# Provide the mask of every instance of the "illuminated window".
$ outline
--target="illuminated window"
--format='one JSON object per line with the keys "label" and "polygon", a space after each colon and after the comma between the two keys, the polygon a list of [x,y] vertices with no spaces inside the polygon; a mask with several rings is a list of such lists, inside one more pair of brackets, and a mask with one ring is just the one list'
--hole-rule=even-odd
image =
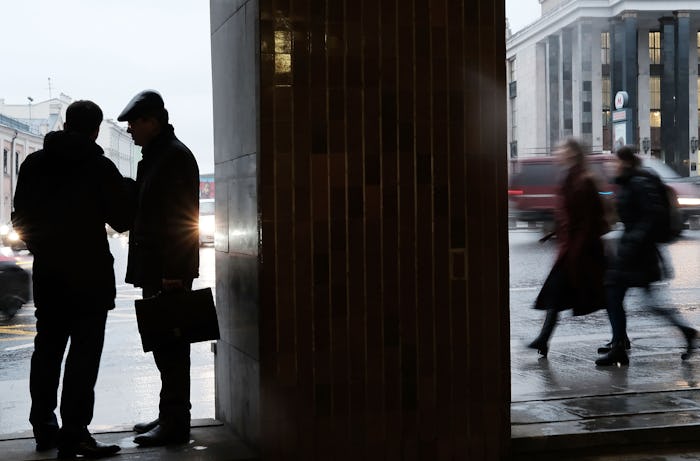
{"label": "illuminated window", "polygon": [[661,64],[661,33],[658,31],[649,32],[649,54],[650,64]]}
{"label": "illuminated window", "polygon": [[655,76],[651,76],[649,80],[650,121],[650,127],[655,128],[661,127],[661,77]]}
{"label": "illuminated window", "polygon": [[601,35],[601,64],[606,65],[610,64],[610,32],[602,32]]}

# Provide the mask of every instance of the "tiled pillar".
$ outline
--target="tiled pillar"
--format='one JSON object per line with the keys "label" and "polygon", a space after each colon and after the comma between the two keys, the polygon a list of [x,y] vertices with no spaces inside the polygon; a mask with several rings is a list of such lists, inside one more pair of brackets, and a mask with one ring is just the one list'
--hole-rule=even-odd
{"label": "tiled pillar", "polygon": [[[217,241],[217,301],[225,326],[217,355],[217,414],[259,447],[265,459],[346,460],[402,459],[501,460],[509,450],[509,359],[506,164],[505,19],[503,2],[450,0],[262,0],[249,2],[212,0],[212,25],[223,15],[222,25],[212,28],[215,104],[215,132],[217,180],[227,184],[226,198],[220,200],[217,182],[218,216],[227,214],[228,229],[220,229],[221,242]],[[244,338],[246,333],[257,333],[258,352]],[[256,50],[256,68],[249,69],[250,49]],[[248,139],[259,133],[251,147],[235,141]],[[239,204],[256,204],[256,213]],[[257,18],[245,12],[260,7]]]}

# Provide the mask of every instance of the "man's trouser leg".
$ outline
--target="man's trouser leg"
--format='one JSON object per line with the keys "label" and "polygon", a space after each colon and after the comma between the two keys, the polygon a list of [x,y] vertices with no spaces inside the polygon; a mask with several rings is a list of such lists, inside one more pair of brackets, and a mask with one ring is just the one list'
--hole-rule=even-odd
{"label": "man's trouser leg", "polygon": [[77,437],[87,435],[87,426],[92,422],[94,407],[94,388],[97,380],[101,356],[103,348],[107,310],[103,309],[95,310],[84,309],[70,326],[70,336],[71,340],[66,360],[61,401],[61,414],[63,425],[62,431]]}
{"label": "man's trouser leg", "polygon": [[57,394],[63,357],[69,336],[66,317],[55,309],[38,307],[35,314],[37,318],[36,327],[37,332],[34,341],[34,351],[31,358],[30,381],[31,409],[29,418],[34,430],[35,437],[39,438],[53,434],[58,430],[58,424],[55,412],[57,405]]}

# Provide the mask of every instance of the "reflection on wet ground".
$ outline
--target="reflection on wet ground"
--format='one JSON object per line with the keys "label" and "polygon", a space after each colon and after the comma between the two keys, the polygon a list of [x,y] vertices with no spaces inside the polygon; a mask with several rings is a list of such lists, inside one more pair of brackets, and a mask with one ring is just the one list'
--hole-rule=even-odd
{"label": "reflection on wet ground", "polygon": [[[526,348],[525,344],[539,333],[544,313],[531,308],[539,289],[551,266],[556,250],[555,242],[539,243],[537,231],[510,231],[511,290],[511,368],[512,396],[511,412],[514,449],[524,452],[538,448],[570,448],[590,446],[592,438],[585,436],[595,434],[599,444],[611,442],[604,437],[618,437],[618,441],[653,442],[646,430],[653,430],[670,440],[692,437],[700,439],[699,434],[687,432],[689,425],[700,428],[700,352],[685,363],[680,359],[685,344],[678,331],[663,323],[662,319],[641,308],[644,298],[639,291],[631,291],[626,301],[629,335],[632,342],[629,367],[596,367],[597,348],[610,339],[610,328],[606,312],[599,311],[587,316],[575,317],[565,313],[553,335],[547,359],[540,358],[536,351]],[[684,238],[668,247],[668,255],[675,269],[675,278],[663,285],[668,305],[675,307],[696,327],[700,327],[700,231],[686,231]]]}

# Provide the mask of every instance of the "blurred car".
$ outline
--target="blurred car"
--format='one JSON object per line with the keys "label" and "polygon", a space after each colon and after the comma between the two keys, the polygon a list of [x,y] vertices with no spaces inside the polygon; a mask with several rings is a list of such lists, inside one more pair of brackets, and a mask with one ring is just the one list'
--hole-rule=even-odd
{"label": "blurred car", "polygon": [[0,228],[0,240],[3,246],[9,247],[14,251],[26,250],[26,246],[18,232],[13,229],[11,225],[2,225]]}
{"label": "blurred car", "polygon": [[[527,222],[541,222],[547,227],[553,220],[557,189],[562,178],[562,171],[554,156],[524,158],[516,162],[509,186],[508,194],[516,220]],[[642,166],[653,171],[669,186],[674,189],[677,196],[679,210],[685,223],[691,218],[700,216],[700,187],[697,183],[698,178],[686,178],[679,175],[670,167],[654,157],[642,156]],[[606,199],[613,199],[618,188],[614,182],[616,163],[614,154],[594,154],[587,157],[590,168],[600,179],[600,194]]]}
{"label": "blurred car", "polygon": [[22,306],[30,300],[30,277],[28,272],[17,264],[16,258],[10,256],[0,255],[0,318],[5,319],[12,318]]}
{"label": "blurred car", "polygon": [[200,246],[207,244],[214,244],[215,224],[215,199],[211,198],[206,199],[200,199],[199,204],[199,242]]}

